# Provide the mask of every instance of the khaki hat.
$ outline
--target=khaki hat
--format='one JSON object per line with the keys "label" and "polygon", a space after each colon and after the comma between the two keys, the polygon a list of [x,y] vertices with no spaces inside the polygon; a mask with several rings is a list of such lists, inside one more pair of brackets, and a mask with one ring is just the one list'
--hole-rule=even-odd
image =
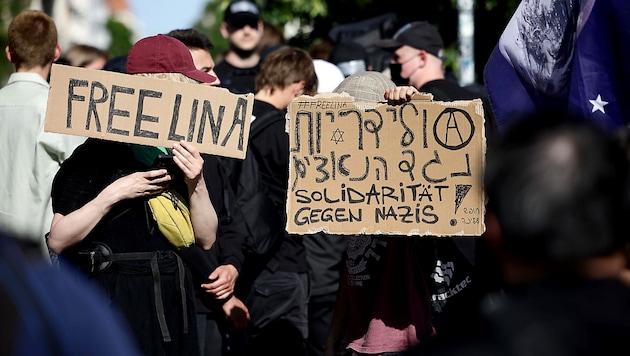
{"label": "khaki hat", "polygon": [[395,88],[396,84],[389,78],[380,72],[374,71],[366,71],[346,77],[334,90],[335,93],[340,93],[345,92],[352,96],[356,101],[369,102],[379,102],[384,101],[384,95],[387,88]]}

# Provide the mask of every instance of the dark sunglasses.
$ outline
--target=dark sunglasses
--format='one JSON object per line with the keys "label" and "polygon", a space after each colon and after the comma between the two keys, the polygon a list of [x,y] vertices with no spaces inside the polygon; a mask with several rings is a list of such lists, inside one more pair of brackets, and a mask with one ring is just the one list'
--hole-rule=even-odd
{"label": "dark sunglasses", "polygon": [[248,26],[253,29],[256,30],[258,29],[258,21],[254,19],[240,19],[238,20],[234,20],[233,22],[229,23],[229,27],[234,30],[238,30],[243,28],[246,26]]}

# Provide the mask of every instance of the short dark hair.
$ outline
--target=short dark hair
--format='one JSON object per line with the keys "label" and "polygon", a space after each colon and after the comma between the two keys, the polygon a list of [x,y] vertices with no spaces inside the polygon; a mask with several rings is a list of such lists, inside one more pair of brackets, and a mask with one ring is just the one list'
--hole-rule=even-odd
{"label": "short dark hair", "polygon": [[255,80],[255,90],[257,92],[265,88],[269,88],[272,92],[277,89],[281,90],[290,85],[301,80],[305,80],[304,93],[308,95],[315,95],[317,92],[318,81],[312,58],[305,50],[297,47],[285,45],[269,53],[262,62],[260,71],[257,74]]}
{"label": "short dark hair", "polygon": [[193,28],[189,28],[187,29],[175,29],[166,34],[177,39],[183,43],[190,49],[201,49],[205,50],[209,52],[214,48],[214,46],[210,39],[204,34],[197,30]]}
{"label": "short dark hair", "polygon": [[513,125],[489,142],[484,177],[484,184],[488,199],[488,210],[497,216],[502,233],[503,248],[510,254],[524,260],[553,262],[559,265],[576,262],[585,258],[605,255],[624,246],[628,242],[627,223],[630,210],[628,202],[628,160],[620,144],[611,134],[585,119],[551,112],[536,114]]}

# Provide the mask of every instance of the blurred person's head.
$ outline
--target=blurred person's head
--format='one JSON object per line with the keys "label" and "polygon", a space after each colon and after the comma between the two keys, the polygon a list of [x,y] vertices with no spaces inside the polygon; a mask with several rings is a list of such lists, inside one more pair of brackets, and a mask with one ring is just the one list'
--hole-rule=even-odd
{"label": "blurred person's head", "polygon": [[313,63],[318,80],[318,86],[317,93],[326,93],[331,92],[343,81],[345,77],[340,69],[334,64],[328,61],[321,59],[313,59]]}
{"label": "blurred person's head", "polygon": [[130,74],[134,74],[161,79],[166,79],[181,82],[210,84],[216,81],[216,77],[199,70],[195,66],[191,53],[183,43],[172,37],[160,34],[155,36],[145,37],[134,44],[128,53],[126,65],[126,72]]}
{"label": "blurred person's head", "polygon": [[196,29],[190,28],[188,29],[178,29],[170,31],[167,35],[177,39],[183,43],[190,51],[196,68],[209,74],[217,78],[217,80],[211,84],[213,85],[220,85],[220,78],[218,78],[214,70],[215,62],[211,54],[211,50],[215,47],[208,37]]}
{"label": "blurred person's head", "polygon": [[396,87],[396,84],[389,78],[381,72],[373,71],[364,71],[347,77],[335,88],[333,92],[338,93],[346,93],[353,97],[355,101],[366,102],[380,102],[384,100],[386,89],[391,89]]}
{"label": "blurred person's head", "polygon": [[230,45],[230,49],[242,57],[247,57],[257,51],[258,44],[263,34],[264,25],[260,18],[260,11],[256,4],[247,0],[235,0],[229,4],[224,13],[224,20],[221,25],[221,33],[224,38],[227,39]]}
{"label": "blurred person's head", "polygon": [[61,56],[61,49],[57,41],[57,31],[56,26],[52,18],[43,12],[35,10],[25,10],[18,14],[10,23],[8,29],[8,46],[4,49],[8,59],[14,64],[17,71],[27,70],[40,67],[43,68],[49,66]]}
{"label": "blurred person's head", "polygon": [[351,40],[347,40],[338,43],[333,47],[329,55],[329,61],[337,65],[343,73],[345,77],[372,69],[368,65],[368,54],[366,48],[357,42]]}
{"label": "blurred person's head", "polygon": [[276,48],[285,44],[286,42],[284,35],[281,28],[266,21],[263,21],[263,28],[262,35],[259,41],[258,46],[258,51],[261,55],[266,54],[265,52],[271,49],[272,50]]}
{"label": "blurred person's head", "polygon": [[90,69],[102,69],[110,58],[107,52],[91,45],[79,44],[75,44],[62,55],[62,57],[68,65],[87,68]]}
{"label": "blurred person's head", "polygon": [[429,81],[437,79],[444,79],[444,69],[443,65],[444,53],[444,44],[441,36],[435,27],[426,21],[417,21],[406,24],[402,27],[394,34],[393,38],[380,40],[375,43],[376,46],[393,53],[390,65],[391,76],[401,82],[396,84],[401,84],[406,83],[419,89],[423,85]]}
{"label": "blurred person's head", "polygon": [[270,53],[261,64],[261,68],[256,77],[256,98],[264,100],[271,97],[275,98],[272,104],[280,109],[286,109],[291,100],[303,94],[310,95],[314,95],[317,93],[318,81],[312,58],[307,52],[299,48],[291,46],[285,46]]}
{"label": "blurred person's head", "polygon": [[313,59],[321,59],[329,61],[330,53],[334,46],[331,40],[327,39],[321,40],[316,40],[310,48],[309,53]]}
{"label": "blurred person's head", "polygon": [[123,55],[117,56],[108,60],[103,67],[103,70],[116,72],[121,73],[126,73],[126,66],[127,54]]}
{"label": "blurred person's head", "polygon": [[484,176],[484,185],[488,200],[486,219],[487,230],[484,236],[492,246],[498,247],[499,257],[509,257],[511,269],[504,269],[509,284],[518,284],[526,273],[513,273],[516,260],[528,266],[541,265],[551,269],[545,269],[543,273],[588,275],[587,263],[596,259],[619,255],[619,261],[624,259],[623,248],[628,244],[627,222],[630,211],[628,207],[628,160],[620,144],[610,135],[586,120],[572,119],[565,114],[549,113],[539,113],[512,126],[489,143]]}

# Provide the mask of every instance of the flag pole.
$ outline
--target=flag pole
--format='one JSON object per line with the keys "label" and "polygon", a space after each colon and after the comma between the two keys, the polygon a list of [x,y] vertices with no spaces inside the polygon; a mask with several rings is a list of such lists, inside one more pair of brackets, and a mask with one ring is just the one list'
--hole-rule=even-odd
{"label": "flag pole", "polygon": [[459,83],[462,86],[466,86],[475,83],[474,39],[474,0],[457,0],[458,14],[458,45],[459,53],[458,57]]}

